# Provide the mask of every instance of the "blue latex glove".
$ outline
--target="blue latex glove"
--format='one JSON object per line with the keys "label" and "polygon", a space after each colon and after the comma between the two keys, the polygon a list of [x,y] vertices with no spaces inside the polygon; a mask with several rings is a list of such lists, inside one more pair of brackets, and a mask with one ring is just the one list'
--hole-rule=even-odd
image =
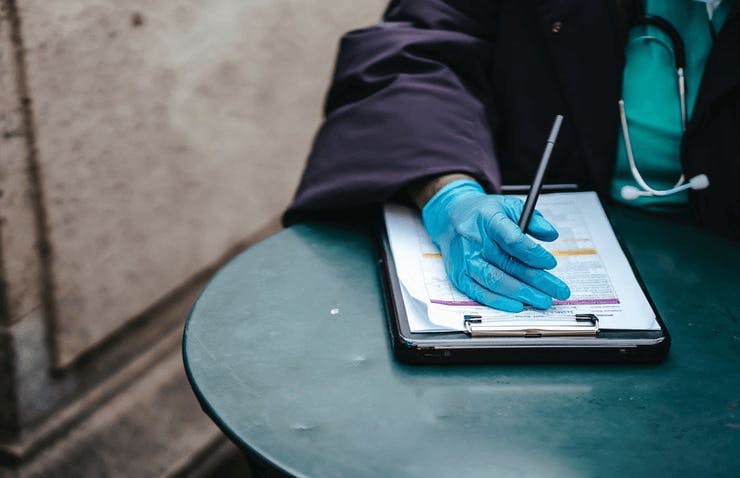
{"label": "blue latex glove", "polygon": [[[441,251],[446,271],[451,281],[458,289],[477,302],[505,311],[520,312],[526,304],[542,310],[552,305],[552,298],[563,300],[570,296],[570,290],[564,282],[544,270],[554,268],[557,263],[554,257],[542,247],[521,231],[517,224],[523,208],[523,200],[502,195],[487,195],[479,184],[471,180],[459,180],[442,187],[422,209],[423,222],[432,239]],[[527,232],[541,241],[554,241],[558,236],[557,230],[538,212],[534,213]]]}

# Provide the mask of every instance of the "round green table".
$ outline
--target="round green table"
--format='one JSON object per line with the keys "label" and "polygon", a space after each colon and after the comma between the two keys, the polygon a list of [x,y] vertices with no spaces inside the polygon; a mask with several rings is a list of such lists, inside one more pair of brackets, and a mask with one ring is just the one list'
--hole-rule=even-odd
{"label": "round green table", "polygon": [[302,476],[391,477],[464,476],[740,476],[740,248],[738,244],[677,222],[618,207],[610,212],[616,228],[623,238],[674,340],[668,360],[659,365],[521,365],[417,366],[398,363],[392,355],[381,290],[376,252],[371,234],[359,227],[312,223],[291,227],[248,249],[219,271],[194,305],[185,329],[183,344],[186,372],[205,412],[254,460],[273,472]]}

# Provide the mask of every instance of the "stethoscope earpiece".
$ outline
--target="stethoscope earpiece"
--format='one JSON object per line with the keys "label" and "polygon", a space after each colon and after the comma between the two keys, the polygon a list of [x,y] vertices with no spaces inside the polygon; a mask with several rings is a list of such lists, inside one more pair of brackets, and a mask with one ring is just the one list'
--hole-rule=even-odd
{"label": "stethoscope earpiece", "polygon": [[708,188],[709,184],[710,184],[709,179],[706,174],[700,174],[695,176],[689,180],[689,184],[691,189],[695,190],[699,190]]}
{"label": "stethoscope earpiece", "polygon": [[635,187],[627,185],[622,187],[621,192],[621,197],[626,200],[633,200],[641,196],[643,191],[642,191]]}

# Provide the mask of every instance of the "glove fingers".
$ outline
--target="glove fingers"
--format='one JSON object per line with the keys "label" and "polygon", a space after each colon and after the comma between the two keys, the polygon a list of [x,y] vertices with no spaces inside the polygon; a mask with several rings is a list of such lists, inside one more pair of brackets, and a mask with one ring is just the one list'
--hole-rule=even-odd
{"label": "glove fingers", "polygon": [[[535,210],[528,226],[528,233],[539,240],[550,242],[558,238],[558,233],[555,227],[548,221],[544,217],[538,210]],[[511,220],[518,225],[519,220],[523,210],[524,202],[520,199],[504,195],[503,200],[504,209]]]}
{"label": "glove fingers", "polygon": [[468,275],[476,282],[490,291],[517,301],[534,307],[540,309],[546,309],[550,307],[552,303],[551,296],[547,295],[541,291],[523,282],[483,259],[479,254],[469,259]]}
{"label": "glove fingers", "polygon": [[535,211],[528,227],[528,234],[542,241],[551,242],[558,238],[559,234],[553,225],[548,221],[544,217],[539,211]]}
{"label": "glove fingers", "polygon": [[484,253],[488,258],[499,252],[498,246],[508,254],[518,259],[528,266],[540,269],[553,269],[557,264],[555,258],[540,245],[524,234],[514,222],[502,213],[491,216],[480,215],[480,220],[484,222],[480,225],[485,234],[484,247]]}
{"label": "glove fingers", "polygon": [[554,298],[560,300],[565,300],[570,296],[571,292],[567,284],[552,274],[543,270],[530,267],[511,257],[500,254],[492,260],[493,264],[512,276]]}
{"label": "glove fingers", "polygon": [[472,299],[481,304],[504,311],[513,313],[520,312],[524,309],[523,304],[520,302],[496,293],[480,285],[469,276],[465,276],[460,282],[459,289]]}

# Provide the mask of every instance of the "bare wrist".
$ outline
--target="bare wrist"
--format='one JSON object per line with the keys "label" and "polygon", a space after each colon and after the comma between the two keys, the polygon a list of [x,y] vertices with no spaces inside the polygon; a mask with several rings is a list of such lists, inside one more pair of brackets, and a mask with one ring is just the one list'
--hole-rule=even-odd
{"label": "bare wrist", "polygon": [[475,179],[467,174],[459,173],[452,173],[433,178],[428,180],[415,183],[409,186],[407,190],[410,197],[421,210],[427,202],[441,189],[448,184],[458,180],[467,179],[475,181]]}

